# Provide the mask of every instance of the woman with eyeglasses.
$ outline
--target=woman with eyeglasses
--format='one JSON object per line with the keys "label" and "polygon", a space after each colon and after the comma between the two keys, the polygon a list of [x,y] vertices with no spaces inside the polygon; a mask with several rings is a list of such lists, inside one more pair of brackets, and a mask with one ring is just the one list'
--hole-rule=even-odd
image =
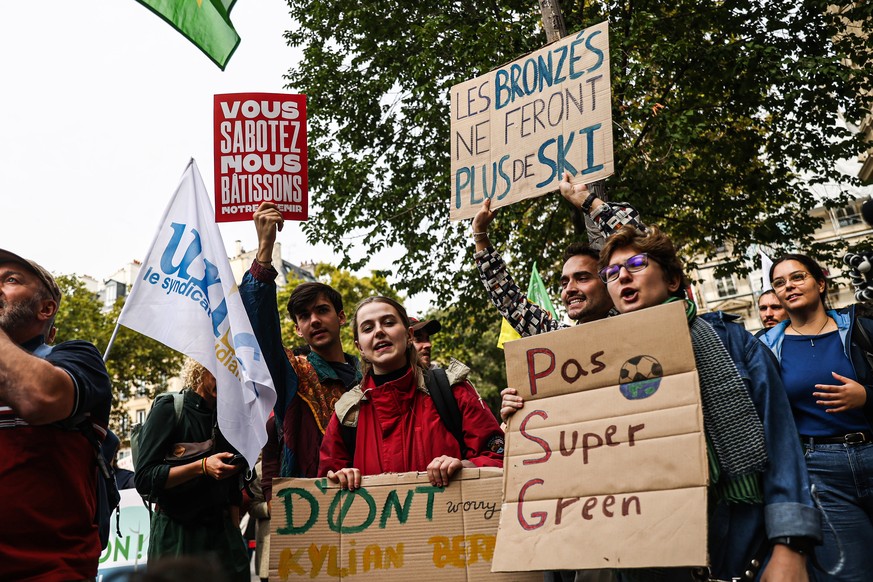
{"label": "woman with eyeglasses", "polygon": [[873,573],[873,472],[873,445],[871,441],[871,415],[873,403],[870,393],[873,377],[862,346],[869,345],[869,338],[873,333],[873,320],[855,317],[853,308],[829,310],[826,303],[828,280],[821,267],[810,256],[790,254],[776,260],[770,269],[771,285],[790,318],[766,332],[761,339],[776,355],[804,452],[809,474],[825,513],[824,544],[816,550],[816,557],[822,568],[834,574],[817,573],[817,580],[868,581]]}
{"label": "woman with eyeglasses", "polygon": [[[796,446],[796,432],[775,362],[765,347],[727,315],[720,313],[697,315],[694,303],[687,298],[685,290],[688,281],[671,239],[655,227],[648,227],[646,234],[627,226],[610,235],[600,254],[599,272],[617,311],[623,314],[679,300],[685,307],[699,378],[710,471],[708,526],[709,568],[673,567],[616,570],[620,582],[688,582],[694,580],[747,580],[804,582],[808,579],[806,555],[821,536],[819,515],[813,504],[801,451]],[[588,196],[587,188],[562,184],[561,193],[573,205],[580,208]],[[512,410],[525,406],[520,397],[514,396]]]}
{"label": "woman with eyeglasses", "polygon": [[621,581],[674,581],[700,579],[807,580],[806,554],[820,537],[818,516],[813,506],[800,451],[792,448],[794,425],[783,420],[790,410],[785,395],[771,389],[779,383],[778,371],[763,346],[721,312],[697,316],[695,304],[686,297],[685,288],[688,282],[672,241],[654,226],[644,235],[626,226],[608,239],[601,253],[600,272],[617,311],[623,314],[674,301],[684,302],[698,371],[710,468],[708,547],[710,554],[709,572],[689,572],[688,568],[620,570]]}

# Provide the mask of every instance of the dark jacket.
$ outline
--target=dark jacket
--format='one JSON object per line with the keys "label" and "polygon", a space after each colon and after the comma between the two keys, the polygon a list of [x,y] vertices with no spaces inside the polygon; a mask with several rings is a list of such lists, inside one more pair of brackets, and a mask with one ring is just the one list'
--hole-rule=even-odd
{"label": "dark jacket", "polygon": [[[185,390],[183,412],[177,424],[172,398],[161,398],[156,401],[143,426],[140,436],[139,456],[134,479],[137,491],[142,495],[156,502],[161,511],[180,523],[205,524],[218,522],[228,506],[241,504],[241,495],[238,480],[233,478],[218,481],[206,476],[199,476],[192,480],[169,489],[165,487],[171,466],[164,458],[173,444],[185,442],[202,442],[212,438],[215,424],[215,412],[208,407],[201,396],[190,390]],[[216,432],[216,448],[211,452],[235,452],[220,434]]]}

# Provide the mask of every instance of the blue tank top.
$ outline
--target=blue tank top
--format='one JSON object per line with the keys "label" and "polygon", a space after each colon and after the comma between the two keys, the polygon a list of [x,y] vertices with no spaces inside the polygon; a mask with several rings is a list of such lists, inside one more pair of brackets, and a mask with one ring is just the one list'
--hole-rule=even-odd
{"label": "blue tank top", "polygon": [[799,434],[807,436],[820,437],[837,436],[852,432],[871,430],[860,408],[838,413],[826,413],[826,407],[818,404],[813,394],[816,384],[839,385],[840,381],[833,377],[831,371],[857,381],[856,376],[851,364],[846,355],[838,331],[834,331],[814,337],[814,347],[809,336],[785,335],[782,347],[781,369],[783,382],[788,395]]}

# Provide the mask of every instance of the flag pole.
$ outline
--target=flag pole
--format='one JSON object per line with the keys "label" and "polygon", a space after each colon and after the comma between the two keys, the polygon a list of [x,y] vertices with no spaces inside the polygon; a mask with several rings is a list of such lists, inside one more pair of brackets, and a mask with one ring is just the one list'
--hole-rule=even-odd
{"label": "flag pole", "polygon": [[114,329],[104,354],[103,357],[104,364],[108,360],[108,356],[116,338],[117,334],[119,330],[120,324],[117,322]]}

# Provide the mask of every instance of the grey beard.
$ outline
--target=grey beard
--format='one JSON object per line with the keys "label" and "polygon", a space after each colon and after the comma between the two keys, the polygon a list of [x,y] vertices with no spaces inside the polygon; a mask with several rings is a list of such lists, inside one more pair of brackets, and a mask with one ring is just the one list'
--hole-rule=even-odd
{"label": "grey beard", "polygon": [[8,334],[13,334],[18,327],[31,323],[36,316],[37,311],[40,299],[34,297],[27,301],[19,301],[11,304],[7,301],[0,300],[0,329],[2,329]]}

